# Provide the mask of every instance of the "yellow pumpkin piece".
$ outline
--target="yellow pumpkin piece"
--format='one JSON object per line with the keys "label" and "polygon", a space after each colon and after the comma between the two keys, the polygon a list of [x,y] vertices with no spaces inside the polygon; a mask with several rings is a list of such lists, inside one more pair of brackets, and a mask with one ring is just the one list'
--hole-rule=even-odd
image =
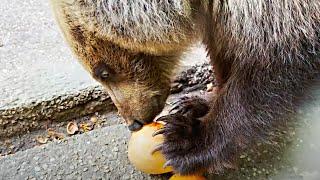
{"label": "yellow pumpkin piece", "polygon": [[178,174],[176,174],[172,176],[169,180],[206,180],[206,178],[204,176],[196,175],[182,176]]}
{"label": "yellow pumpkin piece", "polygon": [[155,152],[153,155],[152,152],[156,146],[162,143],[164,139],[162,135],[158,135],[154,137],[151,136],[155,131],[163,127],[163,125],[155,122],[150,124],[146,125],[140,130],[132,133],[129,143],[128,150],[128,157],[131,163],[139,170],[145,173],[150,174],[162,174],[174,171],[169,167],[163,168],[163,166],[166,161],[164,157],[160,152]]}

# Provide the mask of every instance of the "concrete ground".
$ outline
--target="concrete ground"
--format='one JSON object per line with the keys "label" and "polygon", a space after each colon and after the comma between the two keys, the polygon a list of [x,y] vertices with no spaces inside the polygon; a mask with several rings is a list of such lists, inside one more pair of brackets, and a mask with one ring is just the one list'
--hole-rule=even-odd
{"label": "concrete ground", "polygon": [[127,150],[127,140],[129,136],[129,133],[125,126],[117,125],[84,134],[79,136],[75,136],[64,141],[57,142],[41,146],[0,159],[0,180],[19,179],[102,179],[160,179],[156,177],[151,177],[135,170],[130,164],[127,158],[126,152]]}
{"label": "concrete ground", "polygon": [[54,96],[68,93],[94,85],[95,83],[84,71],[72,55],[69,49],[64,42],[52,17],[48,0],[43,1],[29,0],[25,1],[13,0],[2,0],[0,8],[1,15],[0,18],[0,42],[2,46],[0,50],[0,109],[6,109],[34,102],[46,100]]}

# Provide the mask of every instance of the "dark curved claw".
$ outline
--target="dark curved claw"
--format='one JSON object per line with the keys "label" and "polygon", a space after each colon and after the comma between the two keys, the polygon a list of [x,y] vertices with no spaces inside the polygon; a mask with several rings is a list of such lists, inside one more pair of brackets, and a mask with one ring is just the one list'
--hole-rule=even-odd
{"label": "dark curved claw", "polygon": [[165,132],[165,128],[162,128],[156,131],[152,134],[152,137],[154,137],[158,135],[163,134]]}
{"label": "dark curved claw", "polygon": [[159,118],[154,121],[156,122],[160,122],[158,121],[165,122],[164,120],[167,118],[164,118],[168,116],[161,116],[163,117],[159,117]]}
{"label": "dark curved claw", "polygon": [[169,111],[169,113],[173,113],[172,112],[179,109],[179,105],[176,105],[172,107]]}
{"label": "dark curved claw", "polygon": [[152,150],[151,155],[155,154],[154,153],[162,150],[163,146],[164,145],[160,144],[158,145]]}
{"label": "dark curved claw", "polygon": [[185,97],[182,97],[178,99],[174,102],[171,103],[172,106],[174,106],[178,104],[180,104],[180,102],[186,100],[190,98],[187,96],[183,96]]}
{"label": "dark curved claw", "polygon": [[172,166],[172,160],[170,160],[166,162],[163,166],[164,169],[169,166]]}
{"label": "dark curved claw", "polygon": [[174,121],[175,118],[177,114],[168,114],[170,115],[163,116],[157,119],[156,122],[160,122],[159,121],[161,122],[170,123],[173,121]]}

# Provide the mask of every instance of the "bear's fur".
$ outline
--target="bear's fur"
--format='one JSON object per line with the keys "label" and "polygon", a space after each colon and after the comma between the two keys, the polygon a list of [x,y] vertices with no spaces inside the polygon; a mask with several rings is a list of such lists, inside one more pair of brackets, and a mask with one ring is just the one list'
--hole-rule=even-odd
{"label": "bear's fur", "polygon": [[187,174],[205,170],[216,172],[232,167],[236,156],[246,147],[256,140],[266,140],[270,133],[295,114],[295,110],[300,106],[309,90],[319,82],[320,62],[320,0],[293,0],[289,1],[277,0],[268,1],[258,0],[143,0],[135,1],[121,0],[51,0],[57,18],[67,40],[86,69],[99,81],[104,85],[121,113],[133,130],[138,130],[142,124],[150,122],[163,108],[170,89],[170,79],[181,56],[193,44],[200,40],[207,46],[208,53],[215,70],[218,86],[217,95],[208,102],[195,97],[182,99],[171,114],[159,119],[168,123],[156,134],[163,134],[166,141],[156,150],[161,150],[167,160],[166,165],[173,166],[176,172]]}

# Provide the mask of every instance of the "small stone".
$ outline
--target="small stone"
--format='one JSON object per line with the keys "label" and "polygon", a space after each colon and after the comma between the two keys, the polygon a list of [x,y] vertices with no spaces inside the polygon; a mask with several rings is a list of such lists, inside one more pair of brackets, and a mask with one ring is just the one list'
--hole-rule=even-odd
{"label": "small stone", "polygon": [[83,172],[87,172],[88,170],[88,168],[84,168],[83,171]]}
{"label": "small stone", "polygon": [[207,92],[212,92],[214,88],[213,83],[209,83],[208,85],[207,83]]}
{"label": "small stone", "polygon": [[42,167],[43,169],[47,169],[48,168],[47,164],[43,164]]}
{"label": "small stone", "polygon": [[255,168],[253,168],[253,171],[257,171],[257,169]]}
{"label": "small stone", "polygon": [[33,169],[37,172],[38,172],[42,169],[41,168],[37,166]]}
{"label": "small stone", "polygon": [[95,124],[98,122],[98,118],[96,116],[92,116],[90,119],[91,122]]}
{"label": "small stone", "polygon": [[106,173],[110,173],[112,171],[107,167],[105,167],[105,171]]}

